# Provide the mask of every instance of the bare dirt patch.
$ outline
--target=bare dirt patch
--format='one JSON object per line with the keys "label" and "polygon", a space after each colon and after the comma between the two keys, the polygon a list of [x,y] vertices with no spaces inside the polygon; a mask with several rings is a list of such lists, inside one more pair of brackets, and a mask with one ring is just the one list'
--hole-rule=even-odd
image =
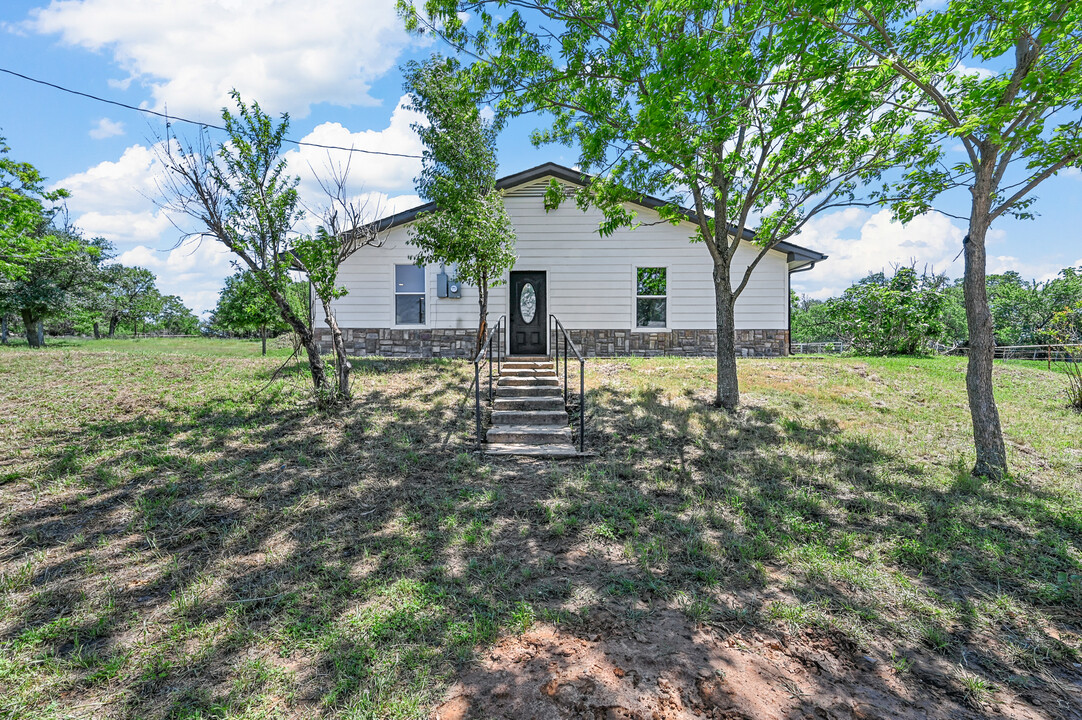
{"label": "bare dirt patch", "polygon": [[[1060,688],[1020,698],[1010,693],[1000,693],[994,704],[978,702],[967,696],[963,683],[951,680],[949,666],[933,657],[917,657],[903,674],[886,659],[864,654],[812,631],[774,637],[748,628],[735,632],[693,623],[677,611],[663,610],[634,628],[616,623],[607,633],[584,636],[547,625],[501,639],[463,674],[431,716],[435,720],[473,718],[647,720],[829,718],[861,720],[875,718],[1082,718],[1082,673]],[[598,617],[591,623],[592,629],[605,625],[610,618]]]}

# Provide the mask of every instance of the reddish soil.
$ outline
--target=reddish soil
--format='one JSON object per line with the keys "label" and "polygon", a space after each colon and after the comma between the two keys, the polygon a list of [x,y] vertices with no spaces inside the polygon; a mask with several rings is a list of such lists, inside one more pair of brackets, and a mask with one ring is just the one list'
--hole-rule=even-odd
{"label": "reddish soil", "polygon": [[886,718],[1082,718],[1082,672],[1069,679],[1053,679],[1045,690],[1019,696],[1002,684],[988,697],[972,698],[948,663],[929,653],[914,653],[912,668],[899,674],[887,658],[859,654],[822,636],[808,633],[770,637],[751,630],[727,633],[722,629],[694,625],[678,611],[656,611],[637,628],[616,621],[608,633],[585,638],[545,625],[520,635],[506,637],[489,650],[476,665],[465,670],[432,717],[437,720],[472,718],[639,720],[676,720],[707,718],[742,720],[812,718],[858,720]]}

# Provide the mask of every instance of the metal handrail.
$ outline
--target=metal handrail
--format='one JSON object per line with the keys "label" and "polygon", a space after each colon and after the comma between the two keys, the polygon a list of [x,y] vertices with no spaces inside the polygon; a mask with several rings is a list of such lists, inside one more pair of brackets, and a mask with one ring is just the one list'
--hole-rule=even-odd
{"label": "metal handrail", "polygon": [[568,363],[568,347],[572,350],[580,365],[579,374],[580,387],[579,391],[579,417],[578,428],[579,440],[578,444],[580,453],[584,452],[585,422],[585,396],[584,379],[585,359],[579,350],[574,344],[562,323],[554,314],[549,314],[549,326],[553,331],[552,335],[553,341],[553,352],[555,359],[555,368],[558,379],[560,374],[560,342],[559,333],[563,336],[564,365],[563,384],[565,409],[569,407],[569,398],[567,373]]}
{"label": "metal handrail", "polygon": [[[493,350],[495,346],[496,362],[496,376],[498,377],[502,368],[502,361],[504,357],[505,335],[506,331],[505,322],[505,315],[501,315],[494,325],[490,329],[477,355],[473,361],[475,369],[474,387],[475,391],[475,413],[477,444],[477,449],[480,450],[483,443],[480,389],[480,372],[481,364],[486,361],[486,351],[487,353],[488,375],[488,397],[490,405],[493,400]],[[494,347],[493,342],[494,336],[499,338]]]}

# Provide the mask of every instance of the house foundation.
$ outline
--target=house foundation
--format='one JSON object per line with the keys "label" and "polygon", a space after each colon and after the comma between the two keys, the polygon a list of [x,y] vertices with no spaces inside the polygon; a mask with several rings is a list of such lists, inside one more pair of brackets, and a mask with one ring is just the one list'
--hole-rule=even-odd
{"label": "house foundation", "polygon": [[[420,358],[473,358],[477,332],[472,329],[438,329],[343,328],[342,333],[347,352],[353,356],[370,356]],[[716,331],[712,329],[673,330],[656,332],[633,331],[629,329],[589,329],[585,330],[567,330],[573,342],[586,357],[645,356],[672,355],[694,357],[716,356]],[[786,329],[736,330],[737,354],[742,357],[778,357],[788,355],[789,335]],[[315,328],[317,340],[324,352],[331,352],[330,329]],[[550,337],[550,348],[555,346]]]}

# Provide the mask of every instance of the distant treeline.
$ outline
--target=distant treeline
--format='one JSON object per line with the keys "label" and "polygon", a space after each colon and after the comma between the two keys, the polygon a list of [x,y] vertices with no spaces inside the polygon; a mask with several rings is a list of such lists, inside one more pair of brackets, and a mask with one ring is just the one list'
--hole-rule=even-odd
{"label": "distant treeline", "polygon": [[24,265],[17,277],[0,279],[0,308],[5,342],[10,334],[22,334],[33,347],[41,346],[46,336],[69,335],[85,335],[97,338],[152,333],[180,335],[199,333],[200,321],[178,296],[163,294],[157,286],[155,273],[147,269],[109,262],[114,258],[113,245],[100,237],[87,241],[73,228],[53,228],[50,234],[64,239],[70,251],[58,256],[42,255]]}
{"label": "distant treeline", "polygon": [[[871,274],[847,289],[840,297],[818,300],[791,295],[791,329],[793,342],[820,342],[841,340],[852,344],[855,350],[871,354],[906,354],[926,351],[935,344],[956,346],[968,344],[962,281],[930,273],[919,274],[913,267],[901,267],[891,277],[882,272]],[[1014,271],[988,276],[987,285],[997,345],[1014,345],[1082,343],[1082,268],[1068,267],[1049,281],[1026,280]]]}

